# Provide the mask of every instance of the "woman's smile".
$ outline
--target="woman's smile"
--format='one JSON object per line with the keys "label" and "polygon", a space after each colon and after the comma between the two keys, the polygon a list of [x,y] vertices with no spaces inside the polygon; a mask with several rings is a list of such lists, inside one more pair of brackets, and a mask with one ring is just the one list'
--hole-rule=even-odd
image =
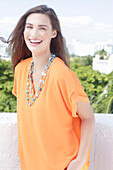
{"label": "woman's smile", "polygon": [[36,46],[41,44],[42,42],[42,40],[38,39],[29,39],[29,41],[32,46]]}

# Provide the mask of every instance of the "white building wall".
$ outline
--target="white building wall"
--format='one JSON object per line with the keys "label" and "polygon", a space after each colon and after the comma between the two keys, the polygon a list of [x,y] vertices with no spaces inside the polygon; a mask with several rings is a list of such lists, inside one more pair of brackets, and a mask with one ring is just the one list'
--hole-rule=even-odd
{"label": "white building wall", "polygon": [[96,70],[102,73],[104,73],[108,74],[112,72],[113,70],[113,53],[108,60],[102,60],[97,58],[93,58],[93,65],[92,63],[93,70]]}

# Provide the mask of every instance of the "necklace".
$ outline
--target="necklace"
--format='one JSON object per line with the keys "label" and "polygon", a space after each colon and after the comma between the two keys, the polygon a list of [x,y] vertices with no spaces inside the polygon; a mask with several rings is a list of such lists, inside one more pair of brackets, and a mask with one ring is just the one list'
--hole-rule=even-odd
{"label": "necklace", "polygon": [[44,71],[42,72],[41,77],[39,83],[39,85],[35,94],[33,94],[33,70],[34,62],[32,59],[31,64],[32,65],[30,65],[27,77],[27,84],[26,97],[28,105],[31,106],[39,96],[43,86],[45,82],[45,80],[47,76],[47,71],[49,68],[51,64],[56,56],[53,54],[51,54],[51,57],[50,57],[48,62],[46,66],[45,67]]}

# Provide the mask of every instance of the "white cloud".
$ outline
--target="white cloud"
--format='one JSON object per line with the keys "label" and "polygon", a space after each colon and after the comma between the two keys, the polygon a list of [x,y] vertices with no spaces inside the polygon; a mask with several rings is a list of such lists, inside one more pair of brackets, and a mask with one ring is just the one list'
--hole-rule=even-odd
{"label": "white cloud", "polygon": [[98,32],[107,33],[113,33],[113,24],[107,24],[99,23],[95,23],[94,26],[94,30]]}
{"label": "white cloud", "polygon": [[17,18],[15,17],[4,17],[6,18],[2,18],[0,21],[0,24],[8,24],[6,25],[11,24],[15,24],[17,22]]}
{"label": "white cloud", "polygon": [[[113,24],[105,24],[100,22],[100,23],[95,21],[94,19],[89,16],[78,16],[76,17],[60,17],[60,21],[63,34],[66,40],[67,46],[68,48],[69,46],[69,52],[74,52],[75,50],[75,45],[72,43],[74,39],[79,40],[80,43],[83,44],[94,44],[99,41],[107,41],[109,39],[113,39]],[[88,47],[84,47],[84,49],[86,48]],[[89,48],[91,49],[90,46]]]}
{"label": "white cloud", "polygon": [[59,19],[61,23],[62,26],[69,27],[75,27],[84,25],[88,25],[89,23],[93,22],[93,19],[89,16],[83,16],[69,17],[65,17],[61,16],[60,18],[59,16]]}
{"label": "white cloud", "polygon": [[61,25],[61,27],[65,30],[64,28],[69,29],[71,28],[76,30],[74,31],[77,31],[77,34],[82,31],[85,34],[87,30],[87,34],[88,32],[90,33],[94,33],[92,34],[99,32],[99,33],[102,32],[102,33],[107,32],[113,33],[113,24],[106,24],[97,22],[93,20],[94,19],[89,16],[78,16],[76,17],[59,17]]}

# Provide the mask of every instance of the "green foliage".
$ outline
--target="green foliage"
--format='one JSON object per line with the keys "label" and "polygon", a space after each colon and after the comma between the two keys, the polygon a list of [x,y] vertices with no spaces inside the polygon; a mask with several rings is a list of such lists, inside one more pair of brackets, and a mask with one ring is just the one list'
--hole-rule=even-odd
{"label": "green foliage", "polygon": [[112,113],[113,115],[113,97],[111,97],[109,103],[108,101],[107,113]]}
{"label": "green foliage", "polygon": [[[74,66],[75,64],[79,64],[83,66],[87,66],[92,65],[92,61],[94,56],[90,56],[90,55],[83,57],[78,57],[73,55],[75,54],[73,54],[70,56],[74,58]],[[72,64],[72,63],[71,62],[71,64]],[[78,65],[78,66],[79,66],[80,65]]]}
{"label": "green foliage", "polygon": [[108,58],[110,56],[107,56],[107,52],[103,49],[98,51],[94,54],[98,54],[100,57],[98,58],[103,59],[104,59],[104,55],[105,56]]}
{"label": "green foliage", "polygon": [[[92,106],[95,112],[98,113],[109,113],[108,110],[109,101],[110,101],[113,95],[112,96],[113,92],[113,79],[112,76],[110,81],[109,79],[109,81],[106,86],[105,86],[103,91],[99,97],[98,97],[96,102],[95,103],[94,102]],[[111,73],[110,75],[112,75]]]}
{"label": "green foliage", "polygon": [[13,67],[11,67],[11,63],[10,61],[0,60],[0,71],[1,69],[0,74],[0,112],[16,112],[16,100],[14,96],[12,95],[13,81],[13,72],[11,68]]}
{"label": "green foliage", "polygon": [[104,96],[100,97],[101,96],[103,92],[105,87],[109,84],[110,84],[110,80],[113,79],[112,77],[113,77],[112,73],[108,75],[106,74],[101,74],[100,72],[92,70],[92,65],[90,64],[92,60],[93,56],[92,55],[91,59],[87,60],[88,57],[74,57],[73,63],[72,61],[70,64],[71,70],[75,72],[77,75],[80,81],[84,88],[84,89],[88,96],[90,100],[90,102],[93,108],[94,112],[99,113],[106,113],[106,109],[108,104],[108,102],[110,98],[113,93],[113,84],[108,86],[108,93],[102,95]]}

